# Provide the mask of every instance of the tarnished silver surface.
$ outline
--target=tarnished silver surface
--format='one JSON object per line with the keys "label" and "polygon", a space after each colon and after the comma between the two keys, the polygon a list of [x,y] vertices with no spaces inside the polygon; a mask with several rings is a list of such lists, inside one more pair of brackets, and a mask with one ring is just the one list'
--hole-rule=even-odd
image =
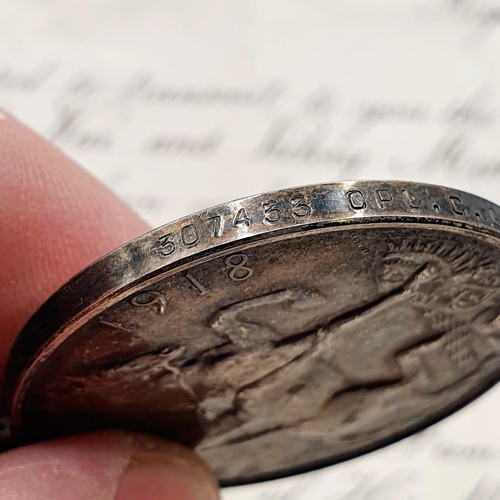
{"label": "tarnished silver surface", "polygon": [[50,298],[26,325],[13,351],[8,372],[12,390],[12,427],[17,439],[38,439],[87,429],[118,426],[152,432],[190,444],[208,461],[223,484],[238,484],[305,471],[367,452],[424,428],[463,406],[499,380],[500,372],[500,207],[469,194],[436,186],[391,182],[360,181],[289,189],[235,201],[181,219],[137,238],[88,267]]}

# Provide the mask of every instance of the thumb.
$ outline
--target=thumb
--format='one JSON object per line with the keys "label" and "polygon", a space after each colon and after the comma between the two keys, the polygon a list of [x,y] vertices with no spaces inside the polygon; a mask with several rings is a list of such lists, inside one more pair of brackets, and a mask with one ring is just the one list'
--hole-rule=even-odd
{"label": "thumb", "polygon": [[214,500],[219,499],[217,483],[204,463],[194,453],[180,445],[154,437],[117,431],[108,431],[73,436],[36,444],[13,450],[0,455],[0,498],[19,500]]}

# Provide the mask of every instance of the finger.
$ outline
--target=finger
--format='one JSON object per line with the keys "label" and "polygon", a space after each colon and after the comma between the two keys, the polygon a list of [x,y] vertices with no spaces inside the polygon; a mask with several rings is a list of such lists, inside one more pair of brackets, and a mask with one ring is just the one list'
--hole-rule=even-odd
{"label": "finger", "polygon": [[219,498],[217,485],[203,462],[188,450],[180,445],[144,435],[126,433],[117,431],[86,434],[28,446],[0,455],[0,499],[58,500],[215,500]]}
{"label": "finger", "polygon": [[5,367],[8,353],[17,334],[33,312],[60,286],[73,275],[91,262],[128,240],[146,231],[147,225],[105,187],[55,148],[12,117],[4,114],[0,124],[0,375],[0,392],[3,388]]}

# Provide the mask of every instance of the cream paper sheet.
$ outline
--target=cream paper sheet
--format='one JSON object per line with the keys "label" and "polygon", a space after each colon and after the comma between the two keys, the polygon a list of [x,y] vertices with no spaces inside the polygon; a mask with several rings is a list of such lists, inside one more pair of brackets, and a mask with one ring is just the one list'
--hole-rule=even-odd
{"label": "cream paper sheet", "polygon": [[[226,200],[288,186],[358,178],[411,180],[442,184],[470,191],[500,203],[500,1],[477,0],[210,0],[0,0],[0,104],[59,146],[131,204],[155,226]],[[369,456],[301,477],[224,491],[225,500],[261,499],[272,500],[500,500],[500,390],[496,388],[458,414],[420,434]]]}

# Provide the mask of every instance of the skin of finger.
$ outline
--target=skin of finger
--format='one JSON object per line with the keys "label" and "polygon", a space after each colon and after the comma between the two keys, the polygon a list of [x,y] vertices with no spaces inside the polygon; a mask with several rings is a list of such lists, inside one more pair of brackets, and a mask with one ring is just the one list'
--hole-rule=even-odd
{"label": "skin of finger", "polygon": [[0,123],[0,323],[0,402],[5,403],[4,375],[9,350],[22,327],[34,311],[59,287],[84,267],[116,247],[148,230],[147,224],[103,185],[69,159],[57,149],[14,118],[5,114]]}
{"label": "skin of finger", "polygon": [[[32,313],[60,286],[88,264],[130,239],[148,230],[149,226],[105,187],[59,151],[11,116],[3,115],[0,124],[0,263],[0,373],[4,373],[8,352],[15,338]],[[20,448],[0,455],[0,498],[23,500],[110,500],[122,492],[129,493],[146,479],[151,490],[175,500],[190,500],[218,498],[215,482],[201,460],[183,447],[154,438],[115,432],[104,432],[66,438]]]}
{"label": "skin of finger", "polygon": [[107,431],[63,438],[54,441],[41,443],[14,450],[0,455],[0,498],[14,500],[143,500],[215,500],[219,498],[217,485],[204,463],[189,450],[180,445],[149,436],[118,431]]}

